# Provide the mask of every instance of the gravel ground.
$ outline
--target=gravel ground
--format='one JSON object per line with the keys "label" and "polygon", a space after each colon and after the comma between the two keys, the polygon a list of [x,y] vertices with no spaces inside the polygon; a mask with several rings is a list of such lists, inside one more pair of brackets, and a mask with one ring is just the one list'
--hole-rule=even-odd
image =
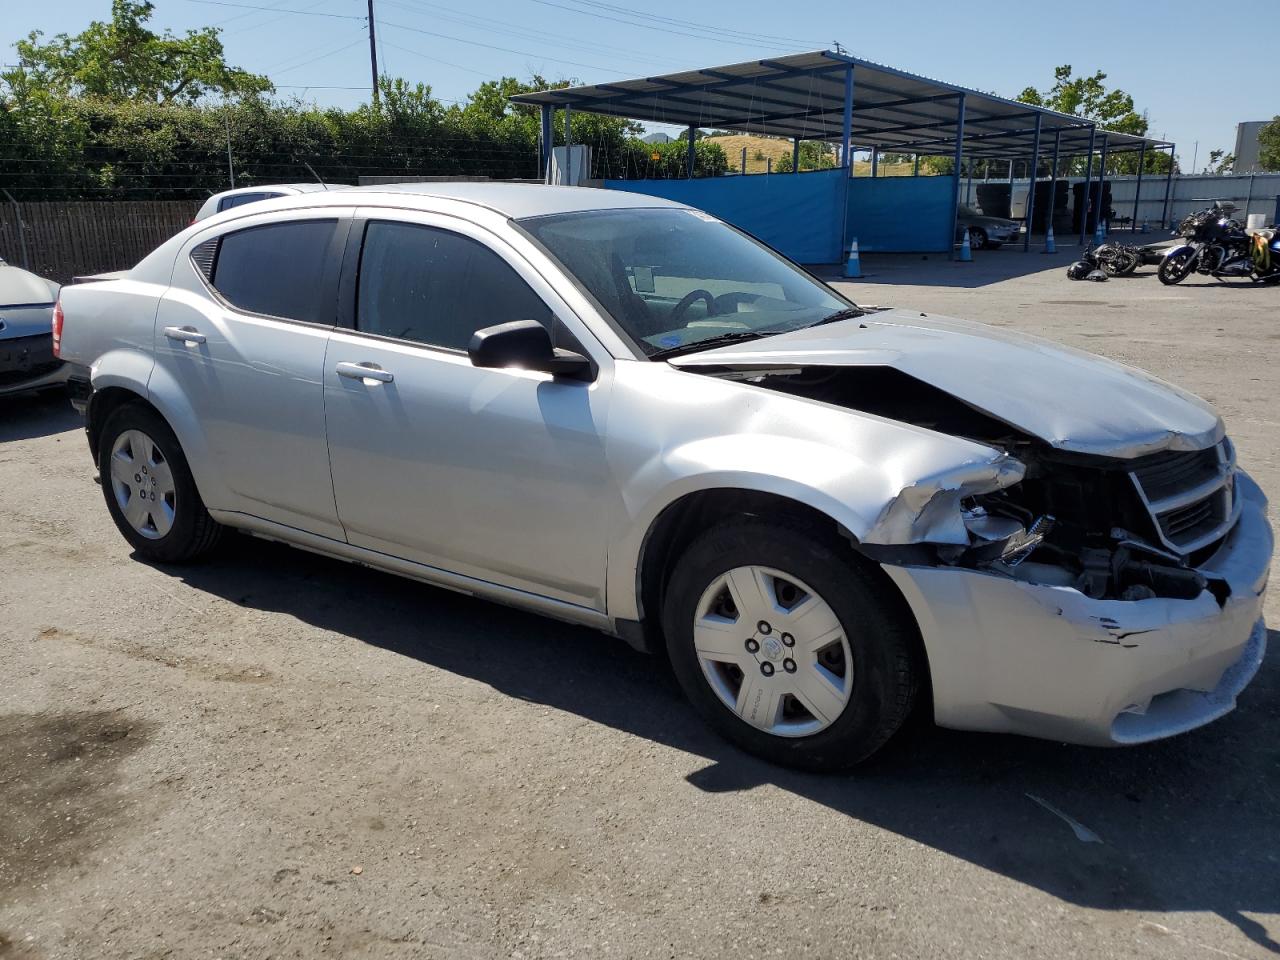
{"label": "gravel ground", "polygon": [[[1235,714],[1204,730],[1163,744],[1112,752],[923,726],[857,775],[828,778],[795,774],[745,758],[702,729],[659,664],[593,633],[239,536],[211,564],[178,570],[141,563],[110,524],[77,422],[62,400],[0,400],[0,958],[533,957],[1266,957],[1280,951],[1280,642]],[[856,299],[966,316],[1041,334],[1145,367],[1213,399],[1226,417],[1245,466],[1277,493],[1276,291],[1189,284],[1166,289],[1148,275],[1100,284],[1067,282],[1058,258],[1000,250],[965,266],[937,260],[863,258],[867,278],[849,285]],[[1057,810],[1102,840],[1083,843]]]}

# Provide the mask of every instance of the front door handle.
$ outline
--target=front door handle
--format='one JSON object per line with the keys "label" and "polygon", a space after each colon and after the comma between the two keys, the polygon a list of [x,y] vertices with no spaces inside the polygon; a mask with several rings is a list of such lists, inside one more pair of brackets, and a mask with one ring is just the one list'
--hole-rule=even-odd
{"label": "front door handle", "polygon": [[338,375],[343,377],[365,381],[375,381],[388,384],[394,380],[394,376],[391,372],[384,370],[372,362],[357,363],[353,362],[338,362],[335,369]]}
{"label": "front door handle", "polygon": [[163,332],[166,338],[190,344],[202,344],[206,342],[206,336],[197,332],[194,327],[186,326],[180,327],[165,327]]}

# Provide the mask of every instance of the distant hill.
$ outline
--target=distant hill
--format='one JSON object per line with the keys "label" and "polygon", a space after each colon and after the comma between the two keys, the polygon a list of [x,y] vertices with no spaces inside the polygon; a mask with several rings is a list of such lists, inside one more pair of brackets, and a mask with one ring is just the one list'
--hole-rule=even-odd
{"label": "distant hill", "polygon": [[[769,159],[773,160],[775,167],[782,156],[790,156],[792,149],[792,141],[785,139],[744,134],[731,134],[704,138],[721,146],[727,157],[730,171],[740,172],[742,149],[747,148],[747,173],[765,173]],[[887,164],[881,163],[879,173],[884,176],[899,176],[912,174],[912,164]],[[870,175],[870,163],[866,161],[857,161],[855,165],[855,176]]]}

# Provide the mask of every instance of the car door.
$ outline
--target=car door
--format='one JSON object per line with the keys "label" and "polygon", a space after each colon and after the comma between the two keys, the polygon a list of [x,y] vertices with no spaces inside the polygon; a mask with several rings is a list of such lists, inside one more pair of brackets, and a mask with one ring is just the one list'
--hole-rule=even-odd
{"label": "car door", "polygon": [[335,539],[342,540],[329,476],[321,378],[327,340],[335,322],[338,274],[351,211],[318,208],[250,217],[196,238],[178,257],[172,284],[159,303],[155,332],[156,370],[151,379],[153,391],[174,390],[191,411],[187,430],[199,431],[208,450],[208,466],[200,480],[202,494],[211,508],[242,513]]}
{"label": "car door", "polygon": [[[602,508],[610,480],[604,453],[604,430],[612,362],[583,329],[570,333],[570,311],[543,277],[494,234],[457,218],[405,212],[386,220],[371,212],[367,222],[358,214],[351,230],[343,295],[349,328],[334,330],[325,364],[324,389],[331,469],[339,516],[351,544],[595,610],[603,610],[605,545]],[[475,329],[531,317],[554,329],[556,342],[595,356],[600,369],[593,382],[563,379],[531,370],[476,368],[465,349]]]}

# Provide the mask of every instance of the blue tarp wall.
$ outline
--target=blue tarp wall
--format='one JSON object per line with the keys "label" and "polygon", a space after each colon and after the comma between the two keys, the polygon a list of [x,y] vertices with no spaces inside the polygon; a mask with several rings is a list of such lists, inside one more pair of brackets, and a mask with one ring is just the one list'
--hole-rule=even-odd
{"label": "blue tarp wall", "polygon": [[951,233],[953,226],[952,207],[954,180],[951,176],[921,176],[917,177],[857,177],[849,180],[846,240],[857,237],[860,252],[945,252],[952,249]]}
{"label": "blue tarp wall", "polygon": [[800,263],[825,264],[841,262],[843,258],[842,232],[845,207],[845,182],[852,183],[842,169],[794,174],[751,175],[694,179],[642,180],[605,180],[605,187],[670,199],[703,209],[749,233]]}

